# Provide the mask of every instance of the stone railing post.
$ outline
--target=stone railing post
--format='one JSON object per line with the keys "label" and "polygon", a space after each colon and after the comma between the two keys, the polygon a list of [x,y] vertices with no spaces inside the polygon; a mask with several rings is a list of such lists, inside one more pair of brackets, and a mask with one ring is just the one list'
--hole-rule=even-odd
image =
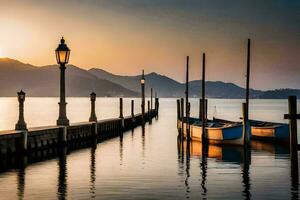
{"label": "stone railing post", "polygon": [[15,126],[15,130],[27,130],[27,126],[24,119],[24,105],[25,97],[26,93],[21,90],[21,91],[16,94],[18,94],[19,108],[19,118],[17,124]]}
{"label": "stone railing post", "polygon": [[119,109],[120,111],[119,118],[121,118],[121,127],[122,131],[124,127],[124,123],[123,108],[123,98],[120,98],[119,101],[120,101],[120,105]]}
{"label": "stone railing post", "polygon": [[97,117],[95,111],[95,107],[96,95],[93,91],[90,95],[91,105],[91,112],[89,120],[91,122],[97,122]]}

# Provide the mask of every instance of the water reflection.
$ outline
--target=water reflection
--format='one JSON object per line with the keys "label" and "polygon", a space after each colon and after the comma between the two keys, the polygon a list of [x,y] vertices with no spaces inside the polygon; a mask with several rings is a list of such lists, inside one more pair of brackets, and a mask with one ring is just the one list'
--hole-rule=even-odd
{"label": "water reflection", "polygon": [[243,184],[244,188],[243,193],[244,199],[249,200],[247,199],[251,199],[250,186],[251,186],[250,181],[250,176],[249,172],[251,160],[251,149],[249,148],[246,149],[245,148],[243,153],[244,153],[243,157],[244,161],[242,165],[242,170]]}
{"label": "water reflection", "polygon": [[291,163],[291,199],[296,200],[296,199],[298,200],[299,198],[299,177],[298,166],[298,162],[295,167],[295,163]]}
{"label": "water reflection", "polygon": [[189,184],[190,172],[190,161],[191,157],[195,157],[200,159],[201,181],[201,185],[202,191],[201,195],[203,199],[206,199],[207,197],[208,190],[206,186],[207,178],[207,172],[208,158],[212,158],[222,162],[227,162],[232,164],[236,164],[240,165],[241,169],[242,182],[243,186],[242,196],[246,199],[251,199],[251,193],[250,189],[251,183],[250,179],[249,170],[251,162],[251,149],[245,149],[241,147],[235,146],[228,146],[206,145],[202,145],[202,143],[197,141],[193,141],[187,142],[186,140],[182,141],[178,139],[177,144],[178,149],[178,153],[179,169],[183,168],[182,167],[184,154],[186,159],[185,166],[186,177],[185,181],[186,193],[186,198],[189,198],[190,188]]}
{"label": "water reflection", "polygon": [[186,145],[186,170],[185,168],[186,175],[185,184],[186,190],[185,195],[187,199],[189,198],[190,188],[189,184],[190,172],[190,142],[187,142]]}
{"label": "water reflection", "polygon": [[96,166],[95,168],[96,162],[96,157],[95,153],[96,151],[96,147],[92,147],[91,149],[91,153],[90,170],[90,189],[91,199],[95,199],[96,195],[96,189],[95,185],[96,179]]}
{"label": "water reflection", "polygon": [[289,147],[288,145],[276,144],[268,142],[258,141],[253,141],[255,140],[251,141],[251,148],[256,151],[261,151],[270,153],[276,157],[279,156],[287,156],[289,153]]}
{"label": "water reflection", "polygon": [[25,167],[21,167],[18,171],[17,176],[17,184],[18,194],[17,192],[18,199],[22,200],[23,199],[24,199],[25,183]]}
{"label": "water reflection", "polygon": [[141,129],[142,127],[142,168],[144,168],[145,162],[145,125],[142,125]]}
{"label": "water reflection", "polygon": [[201,175],[202,179],[201,183],[202,193],[203,199],[206,199],[207,189],[205,185],[206,185],[207,169],[207,165],[208,149],[208,145],[202,145],[202,154],[200,166],[201,170]]}
{"label": "water reflection", "polygon": [[67,199],[67,158],[67,148],[61,148],[59,151],[58,168],[59,166],[58,184],[58,189],[57,193],[58,199],[62,200]]}
{"label": "water reflection", "polygon": [[120,152],[119,151],[120,157],[120,165],[124,164],[123,163],[123,134],[121,134],[119,138],[120,139],[119,146],[119,150]]}
{"label": "water reflection", "polygon": [[[146,125],[146,129],[138,127],[132,132],[124,133],[123,138],[114,138],[107,142],[99,143],[97,149],[89,148],[76,151],[66,158],[66,152],[58,159],[59,152],[56,148],[45,151],[31,153],[28,157],[28,165],[25,170],[26,159],[10,157],[5,160],[0,158],[0,167],[4,169],[9,168],[14,170],[0,173],[0,197],[8,197],[5,199],[36,199],[46,197],[50,199],[137,199],[218,199],[299,199],[298,176],[294,175],[294,168],[290,164],[288,147],[252,141],[251,150],[244,152],[243,148],[223,146],[202,146],[201,143],[191,142],[188,147],[185,142],[177,141],[176,116],[172,116],[176,110],[173,106],[174,99],[162,99],[162,111],[158,121],[153,121],[151,128]],[[81,117],[83,116],[76,108],[81,106],[77,106],[72,112]],[[223,113],[231,113],[231,109],[227,109]],[[240,114],[240,103],[237,110]]]}

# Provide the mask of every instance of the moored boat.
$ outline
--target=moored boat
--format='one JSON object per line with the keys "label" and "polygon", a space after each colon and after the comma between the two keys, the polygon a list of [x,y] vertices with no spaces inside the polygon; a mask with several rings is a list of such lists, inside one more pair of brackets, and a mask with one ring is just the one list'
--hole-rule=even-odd
{"label": "moored boat", "polygon": [[251,132],[251,138],[255,140],[266,140],[281,141],[288,140],[289,136],[289,125],[287,124],[282,123],[268,122],[253,120],[249,120],[251,128],[250,134]]}
{"label": "moored boat", "polygon": [[[215,119],[211,120],[207,120],[206,132],[206,136],[205,136],[208,142],[212,144],[226,144],[239,145],[243,145],[243,128],[242,123],[238,122],[225,122],[221,120]],[[188,137],[187,136],[187,124],[189,124],[190,128],[190,138],[193,140],[198,141],[202,141],[202,121],[196,118],[189,118],[189,123],[186,122],[188,121],[184,118],[183,120],[179,119],[178,122],[177,126],[179,131],[181,131],[182,130],[184,138]]]}
{"label": "moored boat", "polygon": [[[283,142],[287,141],[289,137],[289,125],[284,123],[268,122],[256,120],[251,120],[250,118],[249,122],[250,128],[250,135],[251,139],[256,140],[276,141],[278,142],[282,141]],[[234,122],[226,120],[220,119],[215,119],[217,118],[213,119],[216,120],[224,122],[232,123]]]}

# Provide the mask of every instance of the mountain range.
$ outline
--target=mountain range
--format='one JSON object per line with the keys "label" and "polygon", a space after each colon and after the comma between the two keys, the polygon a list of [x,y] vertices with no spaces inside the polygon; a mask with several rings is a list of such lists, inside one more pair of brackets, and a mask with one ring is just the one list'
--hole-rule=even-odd
{"label": "mountain range", "polygon": [[[0,58],[0,96],[5,97],[16,96],[16,92],[22,89],[26,92],[28,96],[51,97],[55,97],[59,95],[59,69],[58,65],[51,65],[39,67],[28,64],[9,58]],[[98,68],[93,68],[89,70],[82,69],[73,65],[68,65],[66,71],[66,95],[70,97],[83,97],[88,96],[93,90],[98,96],[115,97],[136,97],[140,95],[140,83],[141,75],[133,76],[126,76],[116,75]],[[150,88],[153,88],[159,97],[179,97],[184,96],[185,84],[172,79],[166,76],[153,72],[145,75],[146,83],[146,95],[150,96]],[[219,81],[206,81],[206,96],[212,98],[245,98],[245,89],[232,83],[226,83]],[[300,90],[296,89],[281,89],[265,91],[250,89],[250,98],[282,99],[286,98],[290,95],[295,95],[300,99]],[[198,97],[201,93],[201,80],[190,81],[190,97]]]}

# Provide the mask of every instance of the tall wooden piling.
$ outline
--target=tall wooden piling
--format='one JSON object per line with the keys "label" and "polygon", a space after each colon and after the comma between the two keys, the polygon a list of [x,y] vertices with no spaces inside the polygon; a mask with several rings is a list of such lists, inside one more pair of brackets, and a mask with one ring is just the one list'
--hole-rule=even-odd
{"label": "tall wooden piling", "polygon": [[[249,105],[249,93],[250,87],[249,89],[250,85],[249,87],[250,83],[250,39],[248,39],[247,48],[247,71],[246,78],[247,76],[246,81],[246,105],[247,113],[248,115]],[[248,120],[248,116],[247,114],[247,118]]]}
{"label": "tall wooden piling", "polygon": [[202,103],[202,99],[200,97],[199,99],[199,120],[202,120],[202,108],[201,107]]}
{"label": "tall wooden piling", "polygon": [[176,102],[177,102],[177,122],[180,118],[181,109],[180,105],[180,101],[178,98]]}
{"label": "tall wooden piling", "polygon": [[[157,111],[157,98],[155,98],[154,101],[154,107],[156,113]],[[157,116],[157,113],[156,114]]]}
{"label": "tall wooden piling", "polygon": [[141,99],[142,103],[141,101],[142,118],[142,122],[144,125],[145,121],[145,83],[144,70],[142,71],[141,86]]}
{"label": "tall wooden piling", "polygon": [[188,107],[189,99],[188,101],[189,93],[189,56],[187,56],[186,59],[186,88],[185,93],[186,103],[185,101],[186,105],[186,122],[187,126],[186,127],[187,139],[190,140],[189,124],[189,111]]}
{"label": "tall wooden piling", "polygon": [[184,124],[183,121],[184,123],[184,98],[181,98],[181,139],[183,139]]}
{"label": "tall wooden piling", "polygon": [[206,121],[207,119],[208,114],[207,116],[208,113],[208,99],[205,99],[205,117]]}
{"label": "tall wooden piling", "polygon": [[125,124],[124,123],[123,108],[123,98],[121,98],[119,99],[120,103],[119,101],[120,105],[120,113],[119,118],[121,118],[121,129],[123,130]]}
{"label": "tall wooden piling", "polygon": [[147,101],[148,107],[148,119],[151,124],[152,119],[151,121],[152,117],[151,119],[151,113],[150,100]]}
{"label": "tall wooden piling", "polygon": [[245,106],[243,103],[243,121],[244,127],[243,131],[244,135],[244,147],[247,148],[248,144],[249,135],[248,131],[249,121],[249,102],[250,80],[250,44],[250,39],[248,39],[247,48],[247,64],[246,81],[246,102]]}
{"label": "tall wooden piling", "polygon": [[205,53],[203,53],[202,62],[202,102],[201,107],[202,113],[201,117],[202,123],[202,143],[204,143],[206,138],[205,129],[206,131],[206,114],[205,116],[206,111],[205,106],[206,108],[205,103],[205,66],[206,62],[205,57]]}
{"label": "tall wooden piling", "polygon": [[247,118],[248,114],[247,103],[242,103],[242,112],[243,118],[242,116],[243,120],[243,139],[244,147],[247,148],[249,140],[248,142],[248,129],[249,129],[248,127],[249,125],[247,121],[249,119]]}
{"label": "tall wooden piling", "polygon": [[[180,114],[181,116],[181,112],[180,99],[177,99],[176,103],[177,101],[177,128],[179,125],[179,121],[181,118]],[[182,131],[178,132],[178,137],[181,138],[181,132]]]}
{"label": "tall wooden piling", "polygon": [[289,110],[289,114],[284,115],[285,120],[286,119],[289,119],[290,139],[290,151],[291,169],[292,185],[298,188],[299,178],[298,179],[299,174],[298,169],[298,150],[297,131],[297,119],[300,119],[300,115],[298,114],[297,113],[297,100],[296,96],[289,96],[288,100],[289,104],[288,108]]}
{"label": "tall wooden piling", "polygon": [[159,97],[155,98],[155,105],[156,115],[156,119],[158,117],[159,103],[159,98],[157,98]]}
{"label": "tall wooden piling", "polygon": [[203,110],[202,107],[203,101],[201,98],[199,101],[199,108],[200,106],[199,113],[199,119],[202,120],[203,111],[205,116],[205,119],[207,119],[207,115],[208,107],[207,109],[208,101],[209,100],[205,99],[204,107],[204,111]]}
{"label": "tall wooden piling", "polygon": [[[187,131],[188,135],[187,134],[188,137],[188,143],[189,143],[191,138],[190,135],[190,124],[188,120],[187,124],[187,128],[188,132]],[[190,116],[191,106],[190,102],[188,102],[187,113],[188,111],[188,116]],[[189,120],[189,117],[188,118]]]}
{"label": "tall wooden piling", "polygon": [[131,100],[131,113],[132,121],[134,122],[135,119],[134,114],[134,100]]}
{"label": "tall wooden piling", "polygon": [[157,98],[157,113],[158,115],[159,107],[159,98]]}

